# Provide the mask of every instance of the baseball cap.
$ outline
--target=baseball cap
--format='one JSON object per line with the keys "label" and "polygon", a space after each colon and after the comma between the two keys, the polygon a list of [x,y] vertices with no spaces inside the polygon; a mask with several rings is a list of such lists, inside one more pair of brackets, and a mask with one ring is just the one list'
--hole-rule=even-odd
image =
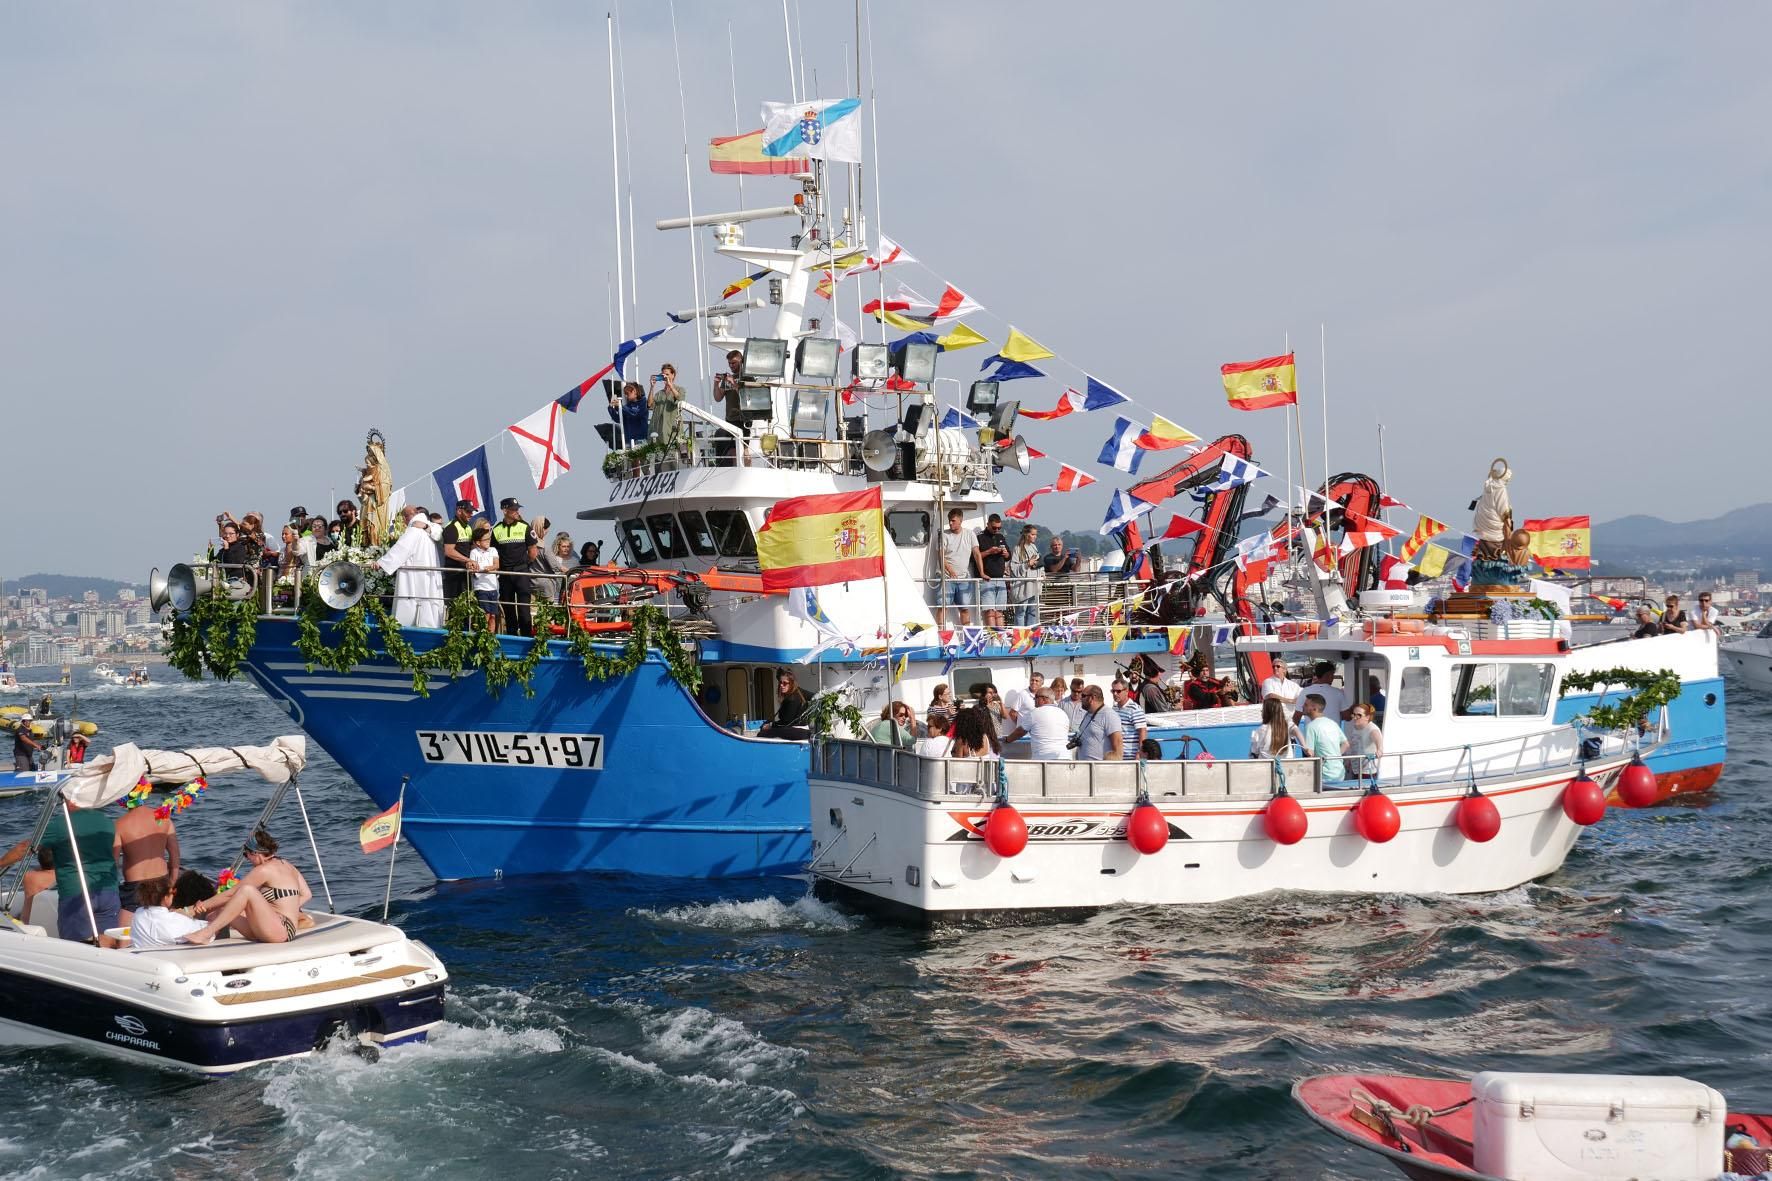
{"label": "baseball cap", "polygon": [[518,510],[523,507],[514,497],[508,497],[501,500],[500,505],[501,510]]}
{"label": "baseball cap", "polygon": [[476,507],[475,502],[464,498],[457,501],[454,507],[458,510],[464,508],[472,510]]}
{"label": "baseball cap", "polygon": [[304,506],[297,505],[289,510],[289,517],[292,521],[300,519],[304,520],[308,517],[308,513]]}

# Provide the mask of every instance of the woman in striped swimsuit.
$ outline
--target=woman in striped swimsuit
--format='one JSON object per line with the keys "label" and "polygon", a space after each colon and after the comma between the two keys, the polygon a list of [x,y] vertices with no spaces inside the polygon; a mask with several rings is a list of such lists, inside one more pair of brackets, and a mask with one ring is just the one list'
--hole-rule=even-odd
{"label": "woman in striped swimsuit", "polygon": [[231,925],[235,934],[253,941],[275,943],[290,941],[299,929],[312,924],[300,910],[313,896],[301,872],[277,854],[278,844],[263,827],[256,830],[242,852],[252,866],[234,889],[186,908],[188,914],[210,920],[203,930],[184,937],[187,943],[200,944],[210,942],[225,927]]}

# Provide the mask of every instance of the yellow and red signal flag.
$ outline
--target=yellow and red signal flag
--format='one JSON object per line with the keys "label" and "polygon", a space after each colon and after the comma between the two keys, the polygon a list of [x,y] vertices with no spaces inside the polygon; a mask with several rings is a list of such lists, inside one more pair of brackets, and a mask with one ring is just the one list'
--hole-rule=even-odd
{"label": "yellow and red signal flag", "polygon": [[884,531],[881,489],[877,486],[864,491],[799,497],[777,501],[757,536],[757,553],[765,592],[884,577]]}
{"label": "yellow and red signal flag", "polygon": [[1135,438],[1134,443],[1136,447],[1146,450],[1163,450],[1186,446],[1200,441],[1200,437],[1161,416],[1153,416],[1151,426]]}
{"label": "yellow and red signal flag", "polygon": [[1252,410],[1295,404],[1297,399],[1295,353],[1289,353],[1253,361],[1229,363],[1221,366],[1221,374],[1229,405],[1239,410]]}
{"label": "yellow and red signal flag", "polygon": [[1411,561],[1416,553],[1432,538],[1447,531],[1449,527],[1425,514],[1420,514],[1416,528],[1401,548],[1401,556],[1404,561]]}
{"label": "yellow and red signal flag", "polygon": [[1591,520],[1588,515],[1525,520],[1521,526],[1528,534],[1530,551],[1544,569],[1589,569],[1591,565]]}
{"label": "yellow and red signal flag", "polygon": [[750,287],[754,283],[770,273],[766,268],[749,275],[730,284],[724,288],[721,295],[721,299],[727,299]]}
{"label": "yellow and red signal flag", "polygon": [[764,128],[732,136],[711,138],[709,142],[709,165],[712,172],[722,174],[755,175],[790,175],[812,171],[810,163],[803,158],[771,157],[764,154],[765,136]]}
{"label": "yellow and red signal flag", "polygon": [[393,844],[399,839],[403,800],[365,821],[360,828],[359,838],[362,851],[367,854],[377,852]]}

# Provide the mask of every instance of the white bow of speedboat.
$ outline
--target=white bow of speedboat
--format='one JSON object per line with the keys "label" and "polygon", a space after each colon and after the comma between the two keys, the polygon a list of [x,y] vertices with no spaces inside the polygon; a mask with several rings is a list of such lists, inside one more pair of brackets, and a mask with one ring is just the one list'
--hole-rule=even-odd
{"label": "white bow of speedboat", "polygon": [[[367,1049],[423,1039],[442,1018],[448,972],[433,951],[395,927],[315,909],[303,913],[311,921],[284,943],[258,943],[231,934],[204,946],[182,944],[167,948],[102,947],[57,937],[59,897],[52,887],[14,905],[13,889],[3,892],[9,909],[0,928],[0,1043],[27,1045],[70,1044],[210,1074],[229,1073],[265,1062],[311,1054],[343,1035]],[[39,843],[50,824],[66,821],[68,804],[92,810],[120,801],[142,782],[179,785],[249,769],[275,787],[254,828],[267,822],[287,791],[300,792],[296,777],[305,765],[306,739],[298,735],[277,738],[269,745],[168,751],[140,749],[129,743],[76,768],[44,774],[35,787],[46,796],[29,841]],[[108,933],[126,939],[127,927]]]}
{"label": "white bow of speedboat", "polygon": [[1760,693],[1772,695],[1772,622],[1768,622],[1754,637],[1726,641],[1721,646],[1720,651],[1727,674],[1740,683]]}

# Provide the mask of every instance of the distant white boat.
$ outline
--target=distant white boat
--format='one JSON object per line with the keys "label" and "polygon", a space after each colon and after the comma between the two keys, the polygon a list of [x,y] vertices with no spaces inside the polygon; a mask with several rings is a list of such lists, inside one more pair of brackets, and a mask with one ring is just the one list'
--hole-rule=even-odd
{"label": "distant white boat", "polygon": [[1768,622],[1754,637],[1723,642],[1720,649],[1726,673],[1736,681],[1759,693],[1772,695],[1772,622]]}

